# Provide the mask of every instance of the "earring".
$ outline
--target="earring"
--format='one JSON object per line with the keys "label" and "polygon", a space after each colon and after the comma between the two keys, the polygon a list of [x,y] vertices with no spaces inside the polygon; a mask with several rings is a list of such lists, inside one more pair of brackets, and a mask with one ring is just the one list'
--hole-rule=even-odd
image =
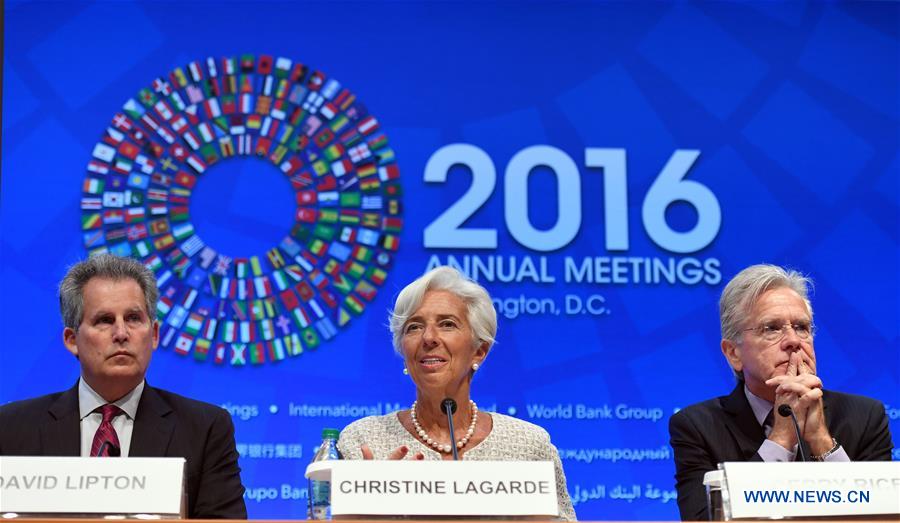
{"label": "earring", "polygon": [[474,363],[473,362],[472,367],[473,372],[477,371],[479,369],[479,365],[478,363]]}
{"label": "earring", "polygon": [[403,374],[405,375],[409,375],[409,371],[408,368],[404,367],[402,371]]}

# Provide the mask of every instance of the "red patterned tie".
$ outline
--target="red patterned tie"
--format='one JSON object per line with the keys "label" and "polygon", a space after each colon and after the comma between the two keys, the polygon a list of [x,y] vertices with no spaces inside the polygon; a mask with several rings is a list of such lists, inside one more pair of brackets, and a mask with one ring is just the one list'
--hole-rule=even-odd
{"label": "red patterned tie", "polygon": [[113,446],[115,449],[112,453],[118,457],[120,446],[119,440],[111,421],[117,416],[124,413],[120,408],[112,404],[105,404],[94,411],[100,411],[102,415],[102,421],[96,432],[92,443],[91,452],[91,457],[110,457]]}

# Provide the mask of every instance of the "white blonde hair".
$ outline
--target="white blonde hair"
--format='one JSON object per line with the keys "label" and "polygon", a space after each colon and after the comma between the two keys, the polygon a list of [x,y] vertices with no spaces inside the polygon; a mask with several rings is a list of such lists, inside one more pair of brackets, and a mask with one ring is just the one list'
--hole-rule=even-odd
{"label": "white blonde hair", "polygon": [[780,288],[788,288],[796,292],[804,300],[811,320],[813,312],[808,295],[813,282],[810,278],[796,271],[769,264],[758,264],[746,268],[740,272],[727,284],[722,293],[719,304],[721,330],[722,338],[737,342],[740,337],[744,320],[759,297],[764,293],[770,290]]}
{"label": "white blonde hair", "polygon": [[399,353],[404,325],[421,305],[427,291],[442,290],[452,293],[465,303],[467,310],[467,320],[473,333],[473,344],[486,343],[488,351],[494,343],[497,327],[496,312],[488,292],[480,285],[467,277],[454,268],[442,265],[433,269],[406,286],[398,295],[389,319],[389,327],[392,337],[394,350]]}
{"label": "white blonde hair", "polygon": [[[812,322],[813,311],[809,296],[810,289],[813,285],[812,279],[797,271],[770,264],[757,264],[746,268],[738,273],[725,287],[720,298],[719,306],[721,333],[722,338],[738,344],[742,339],[744,323],[755,303],[761,295],[770,290],[782,288],[791,289],[803,299]],[[742,374],[732,369],[737,379],[743,380]]]}

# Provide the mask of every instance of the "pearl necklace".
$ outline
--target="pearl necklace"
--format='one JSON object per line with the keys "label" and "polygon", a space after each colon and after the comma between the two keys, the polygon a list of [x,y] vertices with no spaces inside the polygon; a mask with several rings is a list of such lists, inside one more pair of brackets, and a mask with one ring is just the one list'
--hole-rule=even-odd
{"label": "pearl necklace", "polygon": [[[418,436],[430,446],[441,452],[450,453],[452,450],[451,444],[442,444],[429,436],[426,431],[422,428],[417,419],[416,409],[417,401],[414,401],[411,407],[411,416],[412,422]],[[470,399],[470,406],[472,414],[472,419],[465,436],[456,442],[457,449],[461,449],[466,445],[473,435],[476,426],[478,409],[476,403]]]}

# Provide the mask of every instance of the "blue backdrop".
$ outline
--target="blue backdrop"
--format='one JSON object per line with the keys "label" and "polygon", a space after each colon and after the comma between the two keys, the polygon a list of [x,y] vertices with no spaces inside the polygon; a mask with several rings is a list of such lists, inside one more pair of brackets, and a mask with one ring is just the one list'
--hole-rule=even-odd
{"label": "blue backdrop", "polygon": [[719,349],[717,299],[724,282],[749,263],[770,262],[792,266],[814,277],[819,370],[826,387],[875,397],[886,403],[896,444],[900,430],[898,267],[900,6],[888,3],[516,3],[56,2],[7,0],[4,4],[0,298],[0,403],[63,389],[75,383],[79,368],[63,349],[54,286],[70,263],[102,250],[138,256],[161,278],[163,338],[148,375],[151,384],[224,406],[234,417],[251,518],[304,518],[304,469],[323,427],[342,427],[359,416],[409,407],[415,393],[390,345],[385,315],[398,289],[435,264],[453,263],[479,279],[496,299],[500,320],[498,343],[472,385],[478,405],[543,425],[559,448],[580,519],[676,519],[667,418],[681,406],[729,392],[734,382]]}

